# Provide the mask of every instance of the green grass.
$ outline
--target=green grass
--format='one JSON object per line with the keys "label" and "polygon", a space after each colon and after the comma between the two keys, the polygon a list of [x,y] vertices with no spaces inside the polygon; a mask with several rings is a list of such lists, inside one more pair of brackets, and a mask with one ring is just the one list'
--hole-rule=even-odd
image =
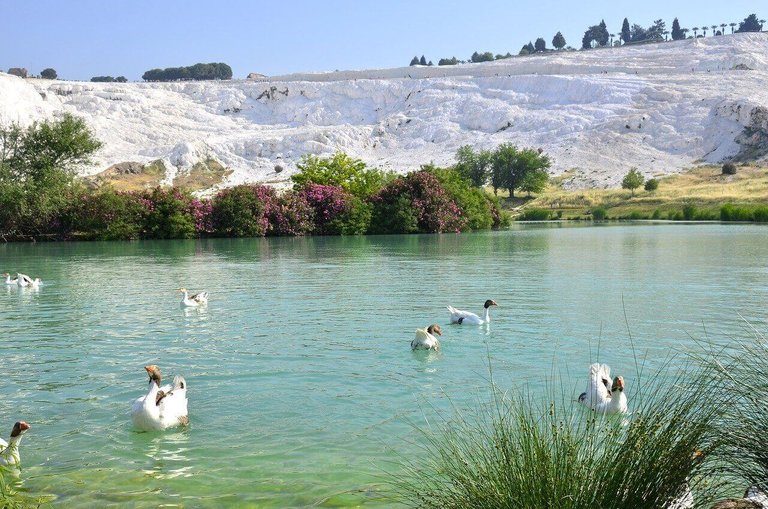
{"label": "green grass", "polygon": [[649,191],[638,190],[633,197],[628,190],[612,189],[590,189],[564,190],[561,186],[562,178],[555,178],[546,191],[527,201],[516,200],[504,202],[507,207],[520,214],[529,208],[547,209],[554,215],[561,213],[564,219],[588,219],[590,211],[599,208],[605,209],[607,219],[620,219],[721,220],[721,207],[727,204],[747,210],[746,215],[753,218],[748,221],[768,221],[768,208],[764,206],[768,199],[768,172],[765,167],[753,166],[739,166],[735,175],[723,175],[720,166],[703,166],[675,175],[657,178],[659,185],[658,189]]}
{"label": "green grass", "polygon": [[495,391],[492,403],[476,417],[456,416],[446,420],[439,431],[424,431],[422,460],[408,463],[395,484],[401,501],[412,508],[525,508],[592,509],[597,508],[658,509],[666,506],[692,488],[698,504],[712,503],[721,486],[705,474],[706,459],[694,459],[696,451],[704,451],[704,458],[715,457],[717,444],[712,441],[720,407],[712,404],[709,380],[695,373],[666,382],[640,383],[630,402],[631,416],[614,418],[598,415],[578,405],[572,398],[553,395],[542,400],[525,389],[508,398]]}
{"label": "green grass", "polygon": [[14,487],[14,473],[4,467],[0,467],[0,508],[5,509],[29,509],[43,507],[43,499],[39,498],[35,498],[27,494],[17,491]]}
{"label": "green grass", "polygon": [[729,473],[741,479],[744,486],[751,485],[758,485],[764,492],[768,492],[768,448],[765,441],[768,436],[768,371],[764,370],[768,363],[768,342],[763,334],[745,321],[745,334],[741,337],[731,337],[725,346],[717,346],[710,344],[711,351],[707,355],[702,357],[702,362],[712,370],[712,376],[719,384],[718,390],[722,398],[722,405],[729,410],[722,417],[720,438],[723,446],[723,463],[729,465]]}

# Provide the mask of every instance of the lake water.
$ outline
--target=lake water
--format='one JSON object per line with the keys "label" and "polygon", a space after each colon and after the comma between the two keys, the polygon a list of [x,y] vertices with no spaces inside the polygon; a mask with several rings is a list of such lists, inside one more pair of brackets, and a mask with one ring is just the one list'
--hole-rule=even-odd
{"label": "lake water", "polygon": [[[554,369],[578,395],[585,384],[587,365],[598,358],[625,375],[631,407],[635,355],[645,357],[651,370],[671,353],[696,349],[694,338],[722,338],[743,332],[746,320],[763,328],[768,300],[768,229],[753,225],[584,225],[519,225],[508,231],[447,235],[0,245],[0,270],[42,277],[46,285],[38,290],[0,288],[0,349],[4,370],[0,408],[0,432],[6,438],[16,419],[32,424],[21,445],[23,490],[56,496],[57,504],[68,507],[347,507],[388,507],[385,471],[397,471],[397,459],[417,457],[418,427],[436,423],[435,412],[469,411],[490,393],[489,364],[498,386],[514,390],[527,382],[544,387]],[[140,433],[131,428],[129,412],[132,401],[147,390],[144,364],[160,364],[166,379],[181,373],[188,381],[191,426],[182,432]],[[487,297],[498,301],[489,327],[447,325],[447,304],[479,313]],[[443,324],[442,352],[437,355],[414,354],[408,349],[415,327]],[[177,287],[210,291],[207,309],[180,309]]]}

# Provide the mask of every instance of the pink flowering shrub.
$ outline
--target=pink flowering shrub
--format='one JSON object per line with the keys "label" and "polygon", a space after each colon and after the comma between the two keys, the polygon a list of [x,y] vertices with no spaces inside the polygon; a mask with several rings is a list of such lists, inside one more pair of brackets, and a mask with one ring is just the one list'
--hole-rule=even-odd
{"label": "pink flowering shrub", "polygon": [[269,212],[270,226],[269,234],[281,236],[298,236],[308,234],[312,232],[315,226],[313,221],[315,212],[313,208],[301,194],[290,191],[279,196]]}
{"label": "pink flowering shrub", "polygon": [[211,200],[193,198],[188,202],[187,213],[191,215],[194,221],[195,231],[198,235],[205,235],[214,233],[213,219],[212,216],[213,205]]}
{"label": "pink flowering shrub", "polygon": [[418,171],[396,179],[379,191],[373,198],[373,214],[371,230],[375,233],[425,233],[458,232],[465,227],[466,221],[461,210],[449,196],[437,178],[427,171]]}
{"label": "pink flowering shrub", "polygon": [[371,206],[367,203],[338,186],[317,184],[311,182],[304,185],[298,192],[309,204],[314,210],[314,234],[325,235],[365,234],[368,229],[371,216]]}

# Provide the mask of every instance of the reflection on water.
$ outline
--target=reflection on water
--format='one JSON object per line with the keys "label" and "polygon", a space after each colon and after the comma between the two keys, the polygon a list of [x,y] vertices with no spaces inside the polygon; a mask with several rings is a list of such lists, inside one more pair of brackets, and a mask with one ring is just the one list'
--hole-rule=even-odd
{"label": "reflection on water", "polygon": [[[333,506],[392,506],[379,495],[382,469],[420,453],[408,438],[414,422],[435,421],[428,411],[470,413],[489,393],[491,363],[494,382],[508,392],[557,370],[576,395],[583,389],[586,367],[598,358],[626,377],[631,407],[634,365],[627,328],[649,371],[659,367],[670,352],[696,348],[691,337],[701,337],[704,323],[711,338],[740,332],[739,317],[727,303],[739,302],[739,314],[761,324],[768,301],[768,247],[763,226],[697,225],[579,227],[539,225],[478,234],[76,243],[0,244],[1,271],[21,267],[46,281],[40,289],[0,289],[0,355],[5,365],[0,430],[21,418],[33,424],[22,445],[24,487],[33,493],[53,493],[63,507],[237,506],[302,507],[320,503]],[[131,429],[129,411],[133,400],[146,391],[146,364],[159,364],[165,373],[183,374],[189,383],[190,428],[166,433],[138,433]],[[449,326],[446,304],[469,310],[489,297],[500,303],[485,326]],[[444,326],[440,352],[410,352],[414,329],[430,322]],[[209,306],[180,309],[178,287],[209,291]]]}

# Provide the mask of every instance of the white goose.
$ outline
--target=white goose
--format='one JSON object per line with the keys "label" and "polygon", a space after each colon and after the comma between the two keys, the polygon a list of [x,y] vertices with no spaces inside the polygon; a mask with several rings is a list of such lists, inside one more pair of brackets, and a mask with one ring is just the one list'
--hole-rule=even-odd
{"label": "white goose", "polygon": [[17,283],[19,287],[38,288],[42,281],[38,278],[33,279],[26,275],[25,274],[17,273]]}
{"label": "white goose", "polygon": [[5,284],[8,285],[18,285],[18,278],[12,280],[9,273],[4,273],[2,274],[5,278]]}
{"label": "white goose", "polygon": [[624,393],[624,379],[620,376],[614,378],[611,386],[610,367],[604,364],[594,363],[590,367],[587,391],[583,393],[579,396],[578,401],[593,410],[608,414],[622,414],[627,412],[628,408],[626,396]]}
{"label": "white goose", "polygon": [[208,301],[208,292],[202,292],[189,296],[187,288],[180,288],[176,291],[182,292],[182,298],[180,303],[182,306],[193,307],[197,306],[206,305]]}
{"label": "white goose", "polygon": [[186,392],[187,387],[185,379],[178,375],[174,378],[173,383],[160,387],[161,379],[160,367],[154,365],[149,365],[144,368],[149,376],[149,389],[146,395],[138,398],[133,404],[131,412],[131,417],[135,427],[145,431],[160,430],[177,426],[185,426],[189,423]]}
{"label": "white goose", "polygon": [[457,309],[449,305],[447,308],[450,313],[450,320],[452,324],[461,324],[480,325],[490,323],[489,307],[498,305],[494,300],[485,300],[484,307],[484,318],[480,318],[477,314]]}
{"label": "white goose", "polygon": [[24,433],[31,427],[25,421],[19,421],[15,423],[11,433],[9,442],[0,439],[0,465],[19,468],[20,464],[19,445]]}
{"label": "white goose", "polygon": [[422,329],[416,329],[415,337],[411,343],[411,350],[439,350],[440,346],[440,342],[435,336],[435,334],[441,336],[442,332],[440,326],[436,324],[432,324],[428,328]]}

